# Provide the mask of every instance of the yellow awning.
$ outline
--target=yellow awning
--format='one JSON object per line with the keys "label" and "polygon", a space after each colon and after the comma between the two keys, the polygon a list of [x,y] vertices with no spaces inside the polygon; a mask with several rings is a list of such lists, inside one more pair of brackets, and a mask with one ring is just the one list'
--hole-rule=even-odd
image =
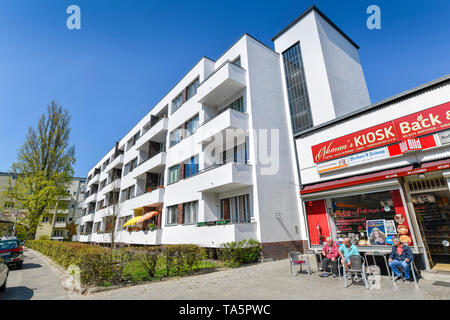
{"label": "yellow awning", "polygon": [[135,223],[140,219],[143,217],[141,216],[136,216],[138,217],[134,217],[127,221],[123,226],[124,227],[128,226]]}

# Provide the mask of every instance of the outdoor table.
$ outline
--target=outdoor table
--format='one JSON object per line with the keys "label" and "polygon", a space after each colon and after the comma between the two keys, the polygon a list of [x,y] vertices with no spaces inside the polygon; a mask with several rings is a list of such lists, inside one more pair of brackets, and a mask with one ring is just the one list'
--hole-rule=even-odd
{"label": "outdoor table", "polygon": [[365,252],[366,258],[366,263],[368,268],[368,262],[367,255],[372,255],[372,260],[373,258],[374,265],[378,265],[376,263],[375,256],[382,256],[384,260],[387,270],[389,277],[391,277],[391,273],[390,270],[386,257],[386,255],[390,253],[391,252],[383,251],[367,251]]}

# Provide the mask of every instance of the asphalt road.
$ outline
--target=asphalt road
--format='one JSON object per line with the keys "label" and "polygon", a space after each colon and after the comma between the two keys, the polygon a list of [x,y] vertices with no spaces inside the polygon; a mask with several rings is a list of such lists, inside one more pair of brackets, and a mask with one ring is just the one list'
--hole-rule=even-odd
{"label": "asphalt road", "polygon": [[38,255],[29,250],[25,249],[25,257],[23,267],[22,269],[15,269],[12,267],[9,273],[8,282],[6,292],[0,294],[0,300],[41,300],[70,299],[65,290],[62,286],[57,276],[47,262]]}

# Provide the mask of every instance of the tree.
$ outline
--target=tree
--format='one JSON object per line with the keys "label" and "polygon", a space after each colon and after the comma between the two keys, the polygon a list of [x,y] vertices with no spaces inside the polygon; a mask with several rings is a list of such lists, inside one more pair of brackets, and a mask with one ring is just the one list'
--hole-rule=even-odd
{"label": "tree", "polygon": [[39,120],[36,129],[29,127],[25,142],[18,152],[17,160],[12,166],[12,171],[18,175],[13,186],[7,190],[8,196],[18,202],[25,211],[25,214],[18,217],[18,224],[24,227],[28,239],[32,239],[44,213],[50,208],[50,204],[55,203],[59,197],[64,195],[73,175],[73,165],[75,161],[75,146],[69,146],[70,128],[70,117],[67,111],[53,101]]}

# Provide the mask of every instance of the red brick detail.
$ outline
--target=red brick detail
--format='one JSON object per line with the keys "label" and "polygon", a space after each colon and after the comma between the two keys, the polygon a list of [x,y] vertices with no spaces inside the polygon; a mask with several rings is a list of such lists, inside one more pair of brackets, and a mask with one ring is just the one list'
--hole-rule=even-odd
{"label": "red brick detail", "polygon": [[185,167],[184,163],[180,163],[179,178],[180,180],[185,178]]}
{"label": "red brick detail", "polygon": [[263,259],[275,259],[273,260],[287,259],[289,251],[298,251],[302,253],[308,249],[308,244],[307,240],[299,240],[295,241],[271,242],[262,242],[262,251]]}
{"label": "red brick detail", "polygon": [[183,224],[184,220],[183,222],[183,204],[178,204],[178,224]]}

